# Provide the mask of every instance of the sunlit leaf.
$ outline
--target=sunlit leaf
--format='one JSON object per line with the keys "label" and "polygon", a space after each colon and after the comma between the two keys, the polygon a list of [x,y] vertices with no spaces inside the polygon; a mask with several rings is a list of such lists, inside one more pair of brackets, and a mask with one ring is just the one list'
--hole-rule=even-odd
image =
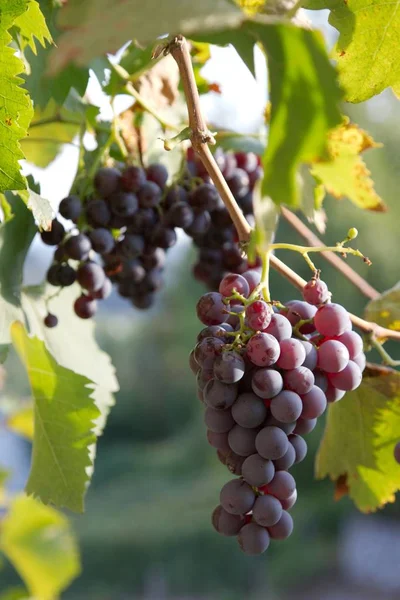
{"label": "sunlit leaf", "polygon": [[42,600],[53,600],[80,574],[80,563],[77,542],[66,517],[51,507],[45,506],[32,498],[21,495],[16,497],[12,503],[10,510],[2,522],[0,533],[0,548],[17,570],[33,597]]}
{"label": "sunlit leaf", "polygon": [[347,102],[362,102],[381,92],[389,86],[393,87],[396,94],[400,96],[400,13],[397,2],[388,2],[384,0],[308,0],[304,7],[311,9],[330,9],[329,23],[339,31],[339,36],[334,55],[337,61],[341,82],[344,88]]}
{"label": "sunlit leaf", "polygon": [[96,437],[93,432],[95,419],[101,414],[90,395],[92,383],[89,379],[59,365],[46,348],[43,342],[36,337],[29,337],[21,323],[15,322],[11,328],[13,344],[27,372],[34,400],[34,432],[31,469],[26,489],[28,494],[37,497],[46,504],[50,503],[79,512],[83,512],[84,498],[89,481],[88,468],[92,468],[92,459],[89,454],[89,448],[95,441]]}
{"label": "sunlit leaf", "polygon": [[28,0],[3,0],[0,9],[0,142],[1,149],[0,158],[0,191],[9,190],[18,190],[26,188],[25,178],[21,174],[19,160],[25,158],[20,146],[20,140],[25,137],[33,112],[32,103],[26,90],[21,86],[22,80],[19,76],[24,69],[22,59],[16,56],[14,49],[9,46],[12,39],[7,30],[9,29],[17,17],[25,12]]}
{"label": "sunlit leaf", "polygon": [[32,212],[35,220],[40,230],[48,231],[51,227],[51,223],[55,215],[53,210],[49,201],[33,190],[29,189],[20,192],[19,196],[23,199],[27,206]]}
{"label": "sunlit leaf", "polygon": [[263,195],[268,196],[277,204],[299,205],[300,196],[296,176],[297,170],[301,163],[313,161],[326,154],[327,132],[342,121],[338,106],[341,96],[336,80],[335,72],[329,61],[320,33],[287,25],[272,25],[256,23],[248,23],[247,27],[261,42],[267,55],[270,82],[271,116],[268,144],[263,158],[264,176],[262,187]]}
{"label": "sunlit leaf", "polygon": [[365,308],[365,317],[367,320],[375,322],[388,329],[400,331],[400,284],[396,284],[394,287],[384,292],[376,299],[370,301]]}
{"label": "sunlit leaf", "polygon": [[13,28],[18,34],[18,41],[22,51],[28,45],[35,54],[36,50],[35,37],[44,48],[47,42],[52,43],[52,38],[46,23],[45,17],[41,11],[39,3],[35,0],[28,0],[27,10],[14,21]]}
{"label": "sunlit leaf", "polygon": [[400,470],[393,453],[395,444],[400,440],[400,373],[388,369],[366,375],[360,387],[356,390],[347,394],[341,401],[329,406],[325,433],[316,460],[316,474],[318,478],[330,477],[335,482],[339,480],[346,483],[349,495],[361,511],[366,512],[374,511],[395,499],[395,494],[400,488]]}
{"label": "sunlit leaf", "polygon": [[359,207],[367,210],[382,211],[386,210],[386,206],[374,188],[374,183],[370,176],[370,172],[362,159],[361,154],[366,150],[381,147],[364,130],[346,120],[343,124],[331,131],[328,138],[328,146],[329,160],[319,160],[312,165],[311,172],[319,183],[323,185],[327,192],[339,199],[346,197]]}

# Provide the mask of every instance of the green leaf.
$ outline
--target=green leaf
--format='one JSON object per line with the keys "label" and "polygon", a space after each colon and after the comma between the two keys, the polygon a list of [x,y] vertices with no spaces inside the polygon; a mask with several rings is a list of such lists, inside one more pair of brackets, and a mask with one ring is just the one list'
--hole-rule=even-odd
{"label": "green leaf", "polygon": [[43,319],[48,310],[45,299],[51,295],[54,288],[26,288],[23,293],[22,304],[29,326],[30,333],[43,340],[47,349],[59,365],[86,377],[91,380],[92,396],[101,413],[95,424],[95,435],[100,435],[104,427],[107,416],[111,408],[115,403],[113,395],[119,388],[114,368],[108,355],[97,344],[95,334],[95,324],[91,320],[83,321],[76,316],[73,310],[74,301],[81,294],[78,284],[65,289],[49,303],[51,311],[59,317],[58,328],[50,329],[44,326]]}
{"label": "green leaf", "polygon": [[262,139],[257,135],[252,136],[228,131],[224,131],[222,132],[217,132],[216,136],[217,145],[221,147],[224,151],[230,150],[236,152],[245,152],[247,153],[252,152],[258,155],[262,155],[265,149],[265,145]]}
{"label": "green leaf", "polygon": [[3,224],[9,221],[12,217],[12,210],[10,205],[5,195],[6,194],[0,194],[0,207],[2,214],[1,223]]}
{"label": "green leaf", "polygon": [[47,507],[32,498],[21,495],[15,498],[8,513],[2,522],[0,537],[0,548],[17,570],[32,595],[39,600],[53,600],[80,574],[80,562],[76,539],[66,517],[51,507]]}
{"label": "green leaf", "polygon": [[391,330],[400,331],[400,284],[398,283],[392,288],[384,292],[376,299],[370,301],[365,308],[365,319],[375,322],[384,327]]}
{"label": "green leaf", "polygon": [[224,30],[208,33],[207,34],[197,33],[191,37],[197,41],[204,42],[216,45],[225,46],[230,44],[234,46],[239,55],[250,71],[255,78],[254,48],[256,41],[253,35],[249,34],[243,26],[236,29]]}
{"label": "green leaf", "polygon": [[0,144],[1,148],[0,159],[0,191],[9,190],[18,190],[26,188],[25,178],[21,174],[19,160],[25,158],[19,143],[26,134],[33,112],[32,103],[26,90],[21,87],[22,79],[18,76],[24,69],[22,60],[16,56],[14,49],[9,46],[12,39],[7,30],[16,18],[26,10],[27,0],[3,0],[0,12]]}
{"label": "green leaf", "polygon": [[380,93],[389,86],[393,87],[396,94],[400,96],[400,14],[397,2],[388,2],[381,0],[349,0],[345,2],[338,0],[308,0],[305,7],[309,9],[330,9],[329,23],[339,31],[339,37],[334,54],[339,72],[341,83],[345,91],[345,100],[355,103],[364,101]]}
{"label": "green leaf", "polygon": [[17,32],[19,45],[23,51],[28,45],[35,54],[36,50],[35,37],[44,48],[47,42],[52,43],[52,37],[46,23],[45,17],[41,11],[39,3],[35,0],[28,0],[27,10],[14,21],[13,28]]}
{"label": "green leaf", "polygon": [[14,587],[10,588],[7,588],[0,596],[0,600],[31,600],[28,593],[24,588],[20,587]]}
{"label": "green leaf", "polygon": [[124,86],[128,78],[132,83],[136,80],[155,64],[152,55],[154,47],[153,43],[143,48],[133,41],[125,50],[118,65],[114,65],[110,64],[111,73],[109,82],[104,89],[106,93],[112,96],[116,95]]}
{"label": "green leaf", "polygon": [[8,193],[7,198],[13,212],[13,217],[0,228],[0,344],[5,345],[10,343],[10,326],[13,321],[23,318],[21,307],[21,290],[24,262],[30,246],[37,231],[32,214],[19,197]]}
{"label": "green leaf", "polygon": [[287,25],[270,25],[248,22],[247,29],[259,39],[267,55],[270,82],[271,118],[268,145],[263,159],[264,175],[262,187],[263,195],[270,196],[276,204],[298,205],[300,196],[296,180],[297,167],[303,162],[313,161],[325,153],[328,131],[342,121],[338,106],[341,96],[336,80],[335,72],[329,61],[320,33]]}
{"label": "green leaf", "polygon": [[53,99],[47,105],[45,109],[41,109],[39,105],[35,109],[34,117],[29,130],[29,136],[23,140],[21,144],[27,160],[36,165],[43,168],[49,165],[58,155],[61,150],[63,144],[70,143],[78,132],[81,124],[84,120],[84,116],[81,112],[68,110],[64,107],[59,107]]}
{"label": "green leaf", "polygon": [[54,217],[54,212],[49,201],[38,194],[29,188],[20,192],[19,196],[23,199],[29,210],[31,210],[40,230],[50,231],[51,227],[51,223]]}
{"label": "green leaf", "polygon": [[395,499],[393,494],[400,489],[400,469],[394,458],[394,447],[400,438],[400,373],[388,369],[380,372],[367,372],[361,386],[356,390],[347,394],[341,401],[329,406],[325,433],[316,460],[316,476],[321,479],[328,476],[334,481],[345,482],[349,495],[362,512],[374,511]]}
{"label": "green leaf", "polygon": [[[86,0],[84,4],[79,0],[70,0],[59,13],[57,24],[63,31],[57,42],[58,48],[50,53],[50,72],[53,76],[73,61],[77,65],[87,65],[94,57],[102,55],[106,52],[114,52],[125,43],[133,38],[144,44],[152,42],[159,36],[165,34],[178,34],[189,35],[196,31],[207,30],[216,30],[237,25],[243,18],[242,11],[227,0],[206,0],[194,3],[190,0],[171,0],[167,3],[156,0],[128,0],[123,3],[116,3],[112,0]],[[85,34],[80,34],[83,29]]]}
{"label": "green leaf", "polygon": [[13,344],[27,372],[34,399],[34,433],[31,470],[26,488],[28,494],[37,497],[45,504],[51,503],[81,513],[84,507],[84,498],[90,478],[87,469],[92,469],[93,463],[89,448],[96,441],[94,422],[101,414],[90,394],[91,380],[59,365],[39,338],[28,336],[21,322],[15,322],[11,327]]}
{"label": "green leaf", "polygon": [[370,176],[370,172],[360,155],[366,150],[381,147],[367,133],[356,125],[351,123],[346,119],[344,123],[330,132],[328,138],[328,160],[319,160],[312,165],[311,172],[318,182],[323,185],[326,191],[336,198],[340,199],[346,197],[360,208],[373,211],[382,212],[386,210],[386,206],[374,188],[374,183]]}
{"label": "green leaf", "polygon": [[259,180],[255,186],[253,192],[254,215],[256,224],[255,230],[252,235],[250,244],[250,248],[254,251],[252,256],[255,257],[256,254],[262,255],[269,251],[269,246],[273,240],[278,223],[279,215],[279,210],[276,204],[273,203],[270,197],[263,197],[261,183]]}

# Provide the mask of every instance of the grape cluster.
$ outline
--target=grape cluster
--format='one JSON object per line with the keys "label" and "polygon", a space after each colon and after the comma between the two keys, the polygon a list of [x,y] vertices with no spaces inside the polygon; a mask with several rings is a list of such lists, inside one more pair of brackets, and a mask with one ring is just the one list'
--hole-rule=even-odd
{"label": "grape cluster", "polygon": [[218,458],[237,477],[227,482],[221,490],[220,504],[213,512],[212,523],[217,532],[229,536],[237,536],[240,547],[246,554],[260,554],[268,548],[270,540],[285,540],[292,533],[293,521],[289,511],[297,500],[296,482],[289,469],[303,460],[307,452],[307,445],[302,436],[312,431],[329,402],[339,401],[347,391],[355,389],[361,382],[365,361],[361,337],[353,331],[350,319],[345,309],[331,302],[326,284],[316,277],[305,286],[302,301],[294,300],[278,307],[262,299],[259,268],[240,273],[227,274],[220,283],[219,291],[206,293],[197,303],[197,315],[205,327],[198,335],[196,345],[190,356],[190,366],[196,376],[198,397],[204,404],[208,443],[217,450]]}
{"label": "grape cluster", "polygon": [[[193,194],[192,202],[198,209],[207,206],[206,211],[202,218],[202,226],[198,228],[196,222],[188,231],[198,249],[198,257],[193,269],[194,277],[199,281],[205,283],[210,290],[217,290],[219,283],[225,274],[231,271],[242,273],[250,267],[247,260],[242,254],[237,243],[236,231],[226,209],[216,193],[213,187],[204,166],[196,156],[191,148],[187,154],[188,168],[193,178],[200,178],[203,182]],[[214,156],[231,191],[249,223],[254,225],[253,206],[253,187],[262,174],[259,158],[255,153],[224,153],[219,147]],[[213,188],[216,200],[214,203],[200,199],[208,188]]]}

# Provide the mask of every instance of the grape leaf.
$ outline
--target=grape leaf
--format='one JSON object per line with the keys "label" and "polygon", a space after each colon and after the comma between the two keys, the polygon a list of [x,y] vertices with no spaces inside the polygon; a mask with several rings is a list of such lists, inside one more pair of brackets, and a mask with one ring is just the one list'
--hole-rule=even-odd
{"label": "grape leaf", "polygon": [[90,60],[107,52],[114,52],[129,40],[133,38],[144,44],[152,42],[160,35],[181,33],[185,35],[202,30],[215,30],[224,27],[233,27],[242,20],[243,15],[240,9],[226,0],[206,0],[194,3],[190,0],[171,0],[167,2],[159,2],[159,0],[128,0],[116,3],[112,0],[87,0],[84,4],[79,0],[70,0],[58,14],[57,24],[62,31],[57,43],[59,47],[50,53],[50,74],[54,75],[71,62],[81,66],[89,64]]}
{"label": "grape leaf", "polygon": [[13,321],[23,318],[21,307],[21,290],[24,262],[30,246],[37,231],[32,214],[21,199],[7,192],[7,199],[13,211],[13,217],[0,228],[0,344],[10,344],[10,326]]}
{"label": "grape leaf", "polygon": [[320,33],[287,25],[272,25],[248,22],[247,28],[259,39],[267,55],[270,82],[271,116],[268,145],[263,158],[264,176],[262,186],[263,196],[270,196],[276,204],[298,205],[300,196],[296,180],[297,167],[303,162],[311,162],[325,154],[328,131],[342,121],[338,106],[341,96],[336,80],[335,72],[329,61]]}
{"label": "grape leaf", "polygon": [[234,29],[217,31],[205,34],[201,33],[196,33],[191,37],[197,41],[206,42],[216,45],[224,46],[231,44],[236,50],[254,77],[255,77],[254,48],[256,41],[254,37],[246,31],[245,26]]}
{"label": "grape leaf", "polygon": [[328,193],[339,199],[345,197],[361,208],[381,212],[387,209],[383,201],[374,189],[374,183],[370,176],[370,172],[361,157],[361,153],[366,150],[381,147],[381,144],[377,144],[364,130],[346,120],[343,124],[331,131],[328,136],[328,150],[329,160],[320,159],[312,164],[311,172],[318,182],[322,184]]}
{"label": "grape leaf", "polygon": [[51,507],[45,506],[32,498],[20,495],[13,500],[10,510],[3,520],[0,535],[0,547],[19,573],[30,592],[30,595],[41,600],[53,600],[80,574],[80,562],[77,542],[69,523],[66,517]]}
{"label": "grape leaf", "polygon": [[365,308],[365,317],[367,320],[375,322],[388,329],[399,331],[400,329],[400,284],[398,283],[392,288],[384,292],[376,299],[370,301]]}
{"label": "grape leaf", "polygon": [[119,388],[115,374],[115,370],[108,355],[99,348],[95,336],[95,324],[91,320],[83,321],[76,316],[73,310],[73,303],[80,294],[80,287],[75,285],[65,289],[50,302],[51,311],[59,317],[59,323],[56,329],[49,329],[44,326],[43,319],[47,312],[45,298],[51,295],[54,288],[46,289],[31,287],[24,290],[22,298],[22,304],[29,326],[30,332],[45,342],[46,347],[58,364],[90,379],[92,383],[90,385],[93,391],[91,395],[102,414],[96,419],[95,428],[96,435],[100,435],[104,427],[107,416],[111,408],[115,403],[113,395]]}
{"label": "grape leaf", "polygon": [[28,45],[35,54],[36,50],[35,37],[44,48],[47,42],[52,43],[52,37],[46,23],[45,17],[41,11],[39,3],[35,0],[28,0],[27,10],[16,19],[13,24],[13,30],[11,33],[17,32],[18,36],[18,42],[21,49],[24,50]]}
{"label": "grape leaf", "polygon": [[32,103],[26,90],[21,87],[22,79],[18,76],[24,69],[22,60],[16,56],[14,49],[9,46],[12,39],[11,35],[7,31],[18,16],[26,10],[27,0],[3,0],[0,10],[0,119],[1,123],[0,132],[0,145],[2,150],[0,156],[0,191],[9,190],[18,190],[26,188],[26,182],[20,171],[19,160],[25,158],[19,142],[26,134],[33,112]]}
{"label": "grape leaf", "polygon": [[339,402],[329,406],[327,417],[326,428],[316,460],[316,476],[321,479],[328,476],[334,481],[339,480],[346,483],[349,495],[362,512],[371,512],[394,500],[394,493],[400,489],[400,470],[393,454],[395,444],[400,440],[400,373],[387,369],[381,371],[379,375],[372,371],[366,371],[366,376],[358,389],[349,393]]}
{"label": "grape leaf", "polygon": [[235,152],[252,152],[256,154],[261,155],[265,149],[265,145],[259,136],[254,135],[254,136],[227,131],[222,132],[224,133],[217,132],[216,139],[218,147],[219,146],[226,151],[231,150]]}
{"label": "grape leaf", "polygon": [[89,482],[88,469],[92,468],[93,461],[89,453],[89,448],[95,441],[94,422],[101,414],[90,394],[91,380],[59,365],[39,338],[28,336],[21,322],[14,322],[11,327],[11,331],[13,344],[27,372],[34,399],[34,433],[31,470],[26,488],[28,494],[37,497],[45,504],[51,503],[81,513],[84,507],[84,498]]}
{"label": "grape leaf", "polygon": [[329,23],[339,31],[339,37],[334,54],[337,64],[341,83],[345,91],[345,100],[355,103],[364,101],[381,92],[390,85],[396,94],[400,96],[400,14],[397,2],[386,2],[382,0],[349,0],[344,2],[339,0],[308,0],[304,7],[310,9],[330,9]]}
{"label": "grape leaf", "polygon": [[31,210],[40,230],[50,231],[51,227],[51,223],[54,217],[54,212],[49,201],[41,196],[33,190],[29,188],[26,190],[22,190],[19,195],[27,206],[29,210]]}

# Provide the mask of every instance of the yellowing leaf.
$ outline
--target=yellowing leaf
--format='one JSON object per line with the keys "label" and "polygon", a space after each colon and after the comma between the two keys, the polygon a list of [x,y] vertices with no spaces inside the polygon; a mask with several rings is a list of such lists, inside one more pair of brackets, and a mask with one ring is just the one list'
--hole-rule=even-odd
{"label": "yellowing leaf", "polygon": [[7,427],[16,433],[30,440],[32,440],[34,436],[34,415],[33,406],[28,406],[19,409],[15,412],[7,419],[6,423]]}
{"label": "yellowing leaf", "polygon": [[393,455],[394,446],[400,439],[400,373],[389,369],[379,371],[367,373],[360,387],[356,390],[347,394],[341,401],[329,406],[327,417],[326,428],[316,460],[316,475],[319,479],[329,476],[335,483],[340,479],[342,493],[346,483],[349,495],[362,512],[374,511],[395,499],[395,494],[400,488],[400,468]]}
{"label": "yellowing leaf", "polygon": [[14,28],[18,29],[19,39],[18,40],[22,50],[28,45],[36,55],[36,49],[35,38],[39,41],[42,46],[45,47],[46,41],[52,42],[52,38],[44,17],[41,11],[39,3],[35,0],[29,0],[28,3],[27,10],[14,21]]}
{"label": "yellowing leaf", "polygon": [[400,331],[400,284],[397,285],[381,294],[379,298],[370,301],[365,308],[365,319],[375,322],[384,327],[390,329]]}
{"label": "yellowing leaf", "polygon": [[80,572],[80,563],[76,540],[66,517],[51,507],[47,507],[32,498],[21,495],[15,498],[8,513],[4,519],[0,531],[0,548],[15,567],[32,595],[39,600],[54,600],[70,583]]}
{"label": "yellowing leaf", "polygon": [[388,86],[392,86],[397,94],[400,94],[400,12],[398,2],[383,0],[308,0],[304,7],[311,9],[330,9],[329,23],[339,31],[339,37],[335,51],[341,82],[346,93],[346,100],[350,102],[362,102],[381,92]]}
{"label": "yellowing leaf", "polygon": [[0,191],[9,190],[18,190],[26,188],[25,178],[21,175],[19,160],[25,158],[19,142],[26,134],[33,112],[32,103],[26,90],[21,87],[22,79],[18,76],[24,69],[22,60],[15,55],[15,50],[8,46],[12,40],[11,36],[7,31],[15,19],[26,10],[27,0],[2,0],[0,11],[0,145],[1,149],[0,158]]}
{"label": "yellowing leaf", "polygon": [[360,155],[364,150],[380,147],[368,134],[357,126],[346,120],[343,124],[336,128],[329,134],[328,143],[329,160],[320,160],[312,164],[311,173],[325,188],[327,192],[339,199],[346,197],[360,208],[382,212],[386,210],[386,206],[374,188],[374,182],[370,177],[370,173]]}
{"label": "yellowing leaf", "polygon": [[42,341],[35,337],[29,338],[21,322],[15,322],[11,328],[12,341],[28,375],[34,399],[34,432],[31,470],[26,488],[27,493],[39,497],[45,504],[50,503],[79,512],[83,512],[84,498],[90,478],[88,472],[93,466],[89,450],[97,438],[93,432],[95,419],[99,418],[100,412],[90,396],[92,381],[59,365],[50,354]]}

